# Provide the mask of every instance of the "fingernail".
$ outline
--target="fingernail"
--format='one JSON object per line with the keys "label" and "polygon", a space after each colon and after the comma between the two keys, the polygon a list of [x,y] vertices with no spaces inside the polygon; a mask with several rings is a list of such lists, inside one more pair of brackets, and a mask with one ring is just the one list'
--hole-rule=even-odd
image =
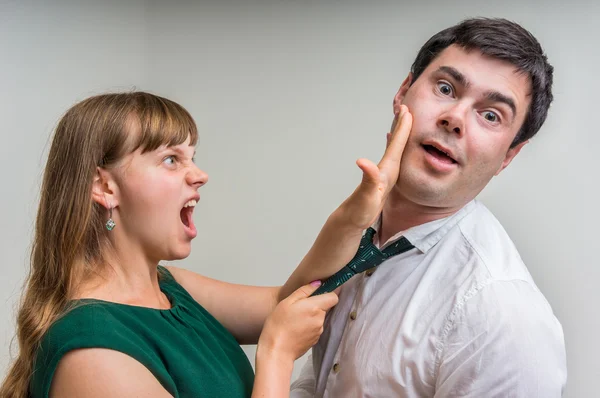
{"label": "fingernail", "polygon": [[321,281],[319,280],[315,280],[310,283],[311,286],[315,287],[319,287],[321,285]]}

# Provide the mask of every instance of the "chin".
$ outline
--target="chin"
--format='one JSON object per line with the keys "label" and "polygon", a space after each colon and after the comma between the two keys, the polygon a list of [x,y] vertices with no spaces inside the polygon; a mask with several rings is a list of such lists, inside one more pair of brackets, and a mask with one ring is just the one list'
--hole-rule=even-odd
{"label": "chin", "polygon": [[397,186],[402,197],[407,201],[423,207],[448,209],[453,208],[458,208],[463,206],[476,197],[485,186],[480,184],[481,188],[473,189],[474,184],[467,185],[467,183],[461,175],[449,175],[442,178],[431,174],[426,170],[413,167],[409,171],[401,172]]}
{"label": "chin", "polygon": [[187,258],[191,253],[191,248],[189,244],[187,247],[182,247],[176,248],[170,251],[168,255],[163,259],[166,261],[172,261],[181,260]]}
{"label": "chin", "polygon": [[411,178],[409,177],[402,180],[399,185],[400,192],[404,198],[411,202],[421,206],[432,207],[447,207],[451,206],[452,198],[449,194],[450,189],[446,186],[438,181],[433,181],[429,178]]}
{"label": "chin", "polygon": [[449,207],[449,201],[447,197],[436,194],[428,193],[418,192],[408,196],[409,200],[414,203],[424,207],[437,208],[442,208]]}
{"label": "chin", "polygon": [[411,189],[406,189],[403,191],[403,195],[408,201],[420,206],[433,209],[457,209],[465,205],[474,198],[474,196],[462,195],[450,188],[437,186],[433,187],[424,185],[420,185]]}
{"label": "chin", "polygon": [[177,260],[181,260],[187,258],[191,254],[191,250],[187,250],[187,251],[181,253],[177,255]]}

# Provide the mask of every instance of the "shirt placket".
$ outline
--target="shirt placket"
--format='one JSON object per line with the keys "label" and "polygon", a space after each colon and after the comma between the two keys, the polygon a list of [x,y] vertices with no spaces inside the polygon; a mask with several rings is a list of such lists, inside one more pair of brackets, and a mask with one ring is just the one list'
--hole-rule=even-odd
{"label": "shirt placket", "polygon": [[356,342],[350,340],[356,335],[354,332],[355,328],[361,328],[362,326],[360,317],[362,309],[364,308],[364,297],[365,287],[371,277],[377,268],[373,268],[356,277],[361,278],[356,287],[356,293],[354,296],[352,305],[348,314],[346,314],[346,323],[341,341],[334,357],[333,364],[330,369],[325,392],[326,398],[333,391],[339,392],[339,388],[346,390],[348,386],[337,386],[341,373],[345,370],[345,366],[352,366],[352,364],[344,360],[348,357],[343,354],[347,351],[347,344],[354,345]]}

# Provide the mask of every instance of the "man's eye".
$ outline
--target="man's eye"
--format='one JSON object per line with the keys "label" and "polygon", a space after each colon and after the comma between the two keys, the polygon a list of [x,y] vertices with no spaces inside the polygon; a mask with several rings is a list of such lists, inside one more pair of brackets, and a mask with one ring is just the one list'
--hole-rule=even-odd
{"label": "man's eye", "polygon": [[447,83],[443,82],[439,82],[437,85],[439,91],[444,95],[451,95],[453,94],[453,90],[452,86]]}
{"label": "man's eye", "polygon": [[487,111],[483,113],[484,118],[488,121],[494,123],[498,122],[499,118],[495,113],[490,111]]}

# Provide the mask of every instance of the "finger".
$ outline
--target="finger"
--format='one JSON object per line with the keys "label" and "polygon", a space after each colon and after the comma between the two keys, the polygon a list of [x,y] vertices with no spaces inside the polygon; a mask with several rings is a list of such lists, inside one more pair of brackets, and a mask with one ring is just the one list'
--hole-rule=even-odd
{"label": "finger", "polygon": [[292,303],[302,299],[310,296],[322,283],[322,282],[318,280],[310,283],[299,288],[287,297],[286,300]]}
{"label": "finger", "polygon": [[402,107],[401,107],[398,113],[395,113],[394,118],[391,125],[390,130],[391,131],[387,134],[391,137],[391,132],[395,131],[396,127],[399,122],[400,119],[404,112]]}
{"label": "finger", "polygon": [[377,186],[380,180],[379,175],[379,168],[371,161],[362,157],[361,159],[358,159],[356,163],[363,173],[363,177],[361,183],[362,186],[368,187]]}
{"label": "finger", "polygon": [[338,303],[339,299],[337,295],[332,292],[323,294],[307,298],[306,301],[307,304],[313,305],[322,310],[327,311]]}
{"label": "finger", "polygon": [[389,133],[390,137],[384,155],[380,163],[390,160],[399,162],[403,149],[409,136],[412,125],[412,116],[406,106],[402,105],[400,109],[400,114],[396,117],[397,121],[393,125],[393,130]]}
{"label": "finger", "polygon": [[399,164],[405,146],[412,127],[412,115],[403,104],[401,111],[400,121],[396,125],[391,137],[391,139],[379,164],[380,169],[390,164]]}

